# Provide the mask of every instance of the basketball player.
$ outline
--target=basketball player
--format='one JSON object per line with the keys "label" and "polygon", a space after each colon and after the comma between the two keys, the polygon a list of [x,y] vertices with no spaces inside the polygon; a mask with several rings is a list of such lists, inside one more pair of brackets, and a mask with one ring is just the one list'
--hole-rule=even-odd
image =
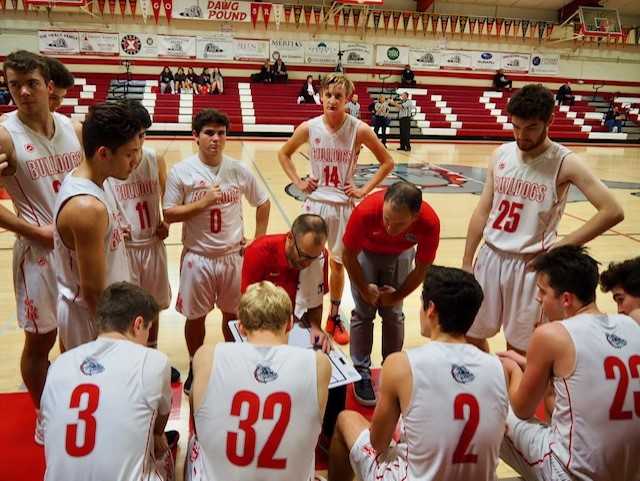
{"label": "basketball player", "polygon": [[[0,152],[3,159],[0,185],[9,191],[17,215],[0,205],[0,227],[15,233],[17,238],[13,248],[13,281],[17,307],[18,323],[26,334],[20,363],[22,378],[38,411],[48,366],[48,355],[55,342],[57,331],[56,313],[57,293],[55,272],[53,264],[53,215],[56,193],[67,174],[81,162],[82,152],[75,125],[66,117],[50,113],[48,101],[53,89],[48,66],[40,56],[26,51],[19,51],[9,54],[4,62],[4,72],[17,108],[16,113],[8,116],[0,128]],[[36,441],[42,444],[42,433],[36,427]]]}
{"label": "basketball player", "polygon": [[[143,147],[140,163],[136,166],[125,182],[111,177],[105,182],[104,189],[114,197],[115,201],[125,235],[125,242],[132,283],[143,288],[152,295],[162,310],[167,309],[170,303],[171,293],[168,276],[166,248],[163,241],[168,235],[168,225],[162,221],[160,206],[166,183],[167,172],[165,158],[148,147]],[[126,100],[124,105],[138,120],[142,126],[139,136],[142,147],[145,139],[145,131],[151,126],[152,122],[147,110],[138,100]],[[150,331],[148,347],[157,348],[158,324],[154,322]],[[172,383],[180,374],[172,368]]]}
{"label": "basketball player", "polygon": [[[340,415],[330,454],[329,481],[344,481],[353,479],[353,472],[361,481],[399,481],[404,479],[438,481],[492,481],[496,479],[496,470],[508,409],[508,398],[504,372],[498,359],[465,342],[465,333],[472,323],[483,298],[482,290],[472,275],[459,269],[431,266],[424,280],[420,315],[421,335],[432,338],[430,343],[407,351],[391,354],[383,365],[380,396],[371,425],[359,412],[345,411]],[[399,442],[392,441],[399,419],[401,420]]]}
{"label": "basketball player", "polygon": [[[183,251],[181,260],[180,281],[176,310],[186,316],[185,337],[190,359],[204,342],[206,315],[217,305],[222,312],[222,331],[225,340],[232,342],[233,338],[227,323],[236,318],[239,299],[242,262],[241,251],[245,243],[241,201],[243,195],[256,210],[256,239],[266,233],[269,215],[270,205],[267,193],[258,183],[251,171],[242,163],[224,154],[227,130],[230,124],[228,117],[223,113],[213,109],[203,109],[193,118],[193,135],[198,147],[198,152],[175,165],[169,174],[163,204],[165,221],[169,223],[183,222]],[[191,369],[184,385],[185,393],[189,393],[192,377]]]}
{"label": "basketball player", "polygon": [[115,202],[103,189],[104,182],[110,176],[124,181],[138,163],[141,150],[139,135],[142,128],[137,118],[120,103],[104,103],[91,106],[82,126],[82,135],[84,159],[78,168],[66,177],[58,193],[54,210],[55,228],[55,258],[59,293],[58,298],[57,315],[61,341],[64,348],[69,349],[95,339],[97,334],[94,324],[97,300],[105,287],[111,283],[130,280],[129,268]]}
{"label": "basketball player", "polygon": [[[54,113],[61,105],[69,89],[73,87],[74,83],[74,78],[70,71],[58,60],[52,57],[40,56],[42,60],[46,62],[49,70],[49,75],[50,79],[53,83],[53,89],[49,96],[49,110]],[[14,115],[16,111],[0,115],[0,124],[4,122],[9,116]]]}
{"label": "basketball player", "polygon": [[154,299],[141,288],[121,281],[106,288],[98,302],[96,320],[98,335],[97,339],[62,354],[51,366],[42,400],[45,430],[46,481],[96,479],[130,481],[145,479],[160,481],[153,472],[154,460],[164,455],[167,447],[164,431],[171,407],[170,373],[168,359],[163,353],[145,347],[151,325],[158,316],[159,308]]}
{"label": "basketball player", "polygon": [[[462,268],[474,273],[487,295],[475,322],[468,333],[469,341],[488,352],[488,340],[503,327],[508,347],[522,352],[526,351],[535,324],[541,321],[540,307],[535,301],[535,274],[527,269],[528,262],[545,251],[566,244],[582,245],[601,234],[622,220],[624,216],[621,206],[606,187],[585,164],[582,160],[565,147],[550,140],[548,133],[554,118],[554,95],[542,85],[529,84],[524,87],[511,97],[507,109],[511,117],[515,141],[503,145],[496,150],[489,162],[484,190],[469,223]],[[560,239],[557,235],[557,227],[564,210],[570,185],[575,185],[598,212],[577,229]],[[473,266],[474,254],[482,237],[484,242]]]}
{"label": "basketball player", "polygon": [[270,282],[264,281],[250,286],[241,298],[238,311],[241,331],[247,338],[247,343],[219,343],[215,346],[205,346],[198,350],[193,362],[194,373],[192,402],[197,439],[192,437],[187,454],[187,481],[233,480],[238,481],[306,481],[314,478],[314,452],[326,403],[331,371],[329,359],[321,352],[287,345],[289,332],[292,326],[292,304],[287,293]]}
{"label": "basketball player", "polygon": [[[292,136],[279,151],[278,156],[281,166],[295,186],[308,195],[303,208],[303,212],[318,214],[324,218],[329,232],[328,242],[331,253],[329,282],[331,304],[326,330],[340,344],[347,344],[350,336],[338,313],[344,286],[344,272],[342,262],[342,236],[356,199],[362,198],[378,185],[393,169],[394,164],[390,155],[368,125],[347,113],[346,104],[354,89],[353,83],[343,75],[332,73],[323,78],[321,86],[323,104],[323,114],[299,125]],[[362,144],[370,149],[380,164],[377,170],[366,184],[359,188],[352,182]],[[291,157],[303,144],[309,142],[309,158],[312,174],[305,179],[301,179]]]}
{"label": "basketball player", "polygon": [[[527,481],[540,480],[576,479],[595,481],[636,481],[640,472],[640,415],[636,389],[640,362],[640,325],[626,315],[601,313],[595,302],[598,274],[597,262],[587,254],[583,247],[561,246],[535,259],[531,265],[537,274],[538,299],[546,316],[552,321],[537,328],[532,336],[526,358],[510,351],[502,359],[509,378],[509,395],[512,409],[507,420],[507,431],[501,450],[501,457]],[[545,425],[531,419],[550,382],[555,394],[555,406],[550,425]],[[524,374],[518,364],[514,360],[522,364]]]}
{"label": "basketball player", "polygon": [[618,307],[618,313],[630,315],[634,311],[640,312],[640,256],[620,263],[611,263],[606,271],[602,272],[600,276],[600,281],[601,289],[605,292],[611,292]]}

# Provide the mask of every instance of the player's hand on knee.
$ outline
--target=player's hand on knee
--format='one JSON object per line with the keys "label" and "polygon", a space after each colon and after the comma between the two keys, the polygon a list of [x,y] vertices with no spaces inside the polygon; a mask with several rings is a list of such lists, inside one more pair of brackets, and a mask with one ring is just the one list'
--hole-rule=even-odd
{"label": "player's hand on knee", "polygon": [[381,306],[392,306],[399,303],[400,299],[397,298],[396,294],[396,290],[393,286],[383,285],[379,290],[380,296],[379,294],[378,304]]}

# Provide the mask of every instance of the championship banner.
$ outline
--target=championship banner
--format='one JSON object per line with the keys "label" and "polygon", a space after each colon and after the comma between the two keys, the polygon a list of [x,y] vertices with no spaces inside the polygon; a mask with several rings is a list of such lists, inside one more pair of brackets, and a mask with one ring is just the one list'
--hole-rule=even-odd
{"label": "championship banner", "polygon": [[316,25],[320,25],[321,21],[322,6],[313,6],[313,11],[315,22]]}
{"label": "championship banner", "polygon": [[251,3],[250,14],[251,18],[251,22],[254,29],[256,28],[257,21],[261,3]]}
{"label": "championship banner", "polygon": [[430,15],[428,14],[422,14],[422,22],[423,36],[426,36],[430,22]]}
{"label": "championship banner", "polygon": [[402,13],[399,11],[395,11],[392,13],[393,19],[393,25],[394,33],[397,33],[397,28],[398,30],[399,23]]}
{"label": "championship banner", "polygon": [[0,9],[4,11],[6,8],[6,0],[0,0]]}
{"label": "championship banner", "polygon": [[443,36],[446,36],[447,31],[449,22],[449,17],[448,15],[444,15],[440,17],[441,29]]}
{"label": "championship banner", "polygon": [[489,70],[494,71],[500,68],[501,62],[501,53],[490,52],[484,51],[486,52],[473,52],[472,67],[475,70]]}
{"label": "championship banner", "polygon": [[513,23],[513,36],[516,37],[518,36],[520,31],[521,21],[519,20],[514,20]]}
{"label": "championship banner", "polygon": [[300,20],[302,13],[303,7],[300,5],[294,5],[293,9],[294,17],[295,25],[296,23],[296,28],[299,28]]}
{"label": "championship banner", "polygon": [[408,28],[409,23],[412,17],[411,12],[408,12],[406,11],[402,13],[403,23],[403,27],[405,35],[406,35]]}
{"label": "championship banner", "polygon": [[372,16],[373,14],[373,21],[374,31],[376,32],[378,31],[381,15],[382,12],[379,10],[374,10]]}
{"label": "championship banner", "polygon": [[18,0],[10,0],[12,1],[12,5],[14,10],[17,10],[18,6]]}
{"label": "championship banner", "polygon": [[529,25],[529,21],[527,20],[522,20],[522,24],[521,22],[522,28],[522,38],[524,39],[526,36],[528,31]]}
{"label": "championship banner", "polygon": [[503,25],[504,20],[500,18],[497,18],[496,21],[496,34],[498,38],[501,36],[501,33]]}
{"label": "championship banner", "polygon": [[451,33],[454,34],[455,34],[458,27],[459,16],[455,15],[457,16],[451,16],[450,22],[451,28]]}
{"label": "championship banner", "polygon": [[541,74],[558,74],[560,69],[559,67],[560,63],[560,55],[556,54],[536,54],[531,57],[530,69],[528,70],[532,73]]}
{"label": "championship banner", "polygon": [[304,16],[307,27],[309,27],[311,23],[312,7],[313,6],[308,5],[304,5],[303,8]]}
{"label": "championship banner", "polygon": [[622,43],[623,45],[627,44],[628,38],[631,30],[632,29],[623,27],[622,30]]}
{"label": "championship banner", "polygon": [[45,54],[65,55],[70,54],[77,54],[80,52],[79,41],[79,36],[78,32],[54,31],[38,30],[39,52]]}
{"label": "championship banner", "polygon": [[343,65],[360,66],[371,66],[373,62],[373,53],[371,44],[356,42],[346,42],[340,41],[340,50],[344,52],[343,61]]}
{"label": "championship banner", "polygon": [[539,42],[542,42],[542,40],[544,36],[546,26],[546,22],[541,21],[539,22],[538,23],[538,36]]}
{"label": "championship banner", "polygon": [[[149,16],[150,10],[150,0],[140,0],[141,2],[141,14],[144,24],[147,20]],[[100,1],[104,2],[104,0],[99,0],[100,3]]]}
{"label": "championship banner", "polygon": [[158,24],[159,20],[161,5],[161,1],[163,0],[151,0],[151,4],[154,18],[156,24]]}
{"label": "championship banner", "polygon": [[293,8],[293,6],[291,5],[284,5],[283,9],[284,11],[284,19],[285,23],[290,23],[291,21],[291,16]]}
{"label": "championship banner", "polygon": [[336,31],[338,30],[340,21],[340,18],[342,14],[342,10],[337,11],[339,12],[334,13],[334,26]]}
{"label": "championship banner", "polygon": [[554,28],[554,24],[552,23],[547,23],[546,30],[546,38],[547,40],[550,39],[552,32]]}
{"label": "championship banner", "polygon": [[234,60],[234,42],[232,37],[224,35],[210,35],[203,37],[197,37],[196,42],[196,56],[198,59],[231,61]]}
{"label": "championship banner", "polygon": [[163,0],[163,4],[166,18],[167,18],[167,23],[170,23],[172,18],[173,8],[173,0]]}
{"label": "championship banner", "polygon": [[272,11],[274,16],[276,27],[279,30],[280,25],[282,21],[284,14],[283,5],[281,4],[272,4]]}
{"label": "championship banner", "polygon": [[255,39],[251,39],[233,38],[233,46],[234,58],[235,60],[254,61],[263,61],[269,58],[269,40]]}
{"label": "championship banner", "polygon": [[478,32],[480,36],[482,36],[484,31],[484,29],[487,19],[485,16],[484,18],[482,18],[478,19]]}
{"label": "championship banner", "polygon": [[158,56],[158,44],[157,37],[152,34],[124,33],[120,33],[120,55],[127,57],[141,57],[154,58]]}
{"label": "championship banner", "polygon": [[460,27],[460,31],[461,35],[464,35],[466,28],[467,23],[468,21],[468,17],[466,16],[461,16],[459,19]]}
{"label": "championship banner", "polygon": [[465,69],[463,70],[471,69],[473,60],[472,52],[462,51],[441,51],[441,57],[440,64],[442,68],[449,69]]}
{"label": "championship banner", "polygon": [[357,30],[359,26],[360,17],[361,13],[361,9],[357,8],[354,8],[352,9],[354,21],[354,28]]}
{"label": "championship banner", "polygon": [[126,17],[125,16],[127,0],[119,0],[119,5],[122,18]]}
{"label": "championship banner", "polygon": [[261,6],[264,24],[265,24],[265,29],[268,29],[269,22],[271,15],[273,4],[269,3],[262,3]]}
{"label": "championship banner", "polygon": [[352,9],[351,8],[351,7],[344,6],[343,9],[343,22],[344,30],[347,31],[349,24]]}
{"label": "championship banner", "polygon": [[437,34],[438,25],[439,21],[439,16],[436,14],[432,14],[431,17],[432,32],[434,35]]}
{"label": "championship banner", "polygon": [[493,33],[493,29],[496,18],[488,18],[487,21],[487,35],[492,35]]}
{"label": "championship banner", "polygon": [[383,11],[383,18],[385,33],[389,32],[388,31],[390,18],[391,18],[391,12],[389,11]]}
{"label": "championship banner", "polygon": [[414,34],[415,35],[417,34],[419,22],[421,17],[420,13],[415,12],[413,13],[412,14],[412,23]]}
{"label": "championship banner", "polygon": [[270,56],[273,62],[279,58],[280,58],[287,64],[305,64],[305,52],[303,40],[274,39],[270,39]]}
{"label": "championship banner", "polygon": [[101,15],[104,15],[104,11],[106,2],[106,0],[98,0],[98,8]]}
{"label": "championship banner", "polygon": [[117,56],[119,52],[119,37],[117,33],[82,32],[80,32],[79,35],[80,49],[80,53],[86,55],[112,55]]}
{"label": "championship banner", "polygon": [[[134,16],[136,15],[137,4],[137,0],[129,0],[129,4],[131,12],[131,15]],[[89,4],[91,5],[94,3],[90,0],[89,0]]]}
{"label": "championship banner", "polygon": [[325,40],[315,41],[304,41],[304,51],[305,63],[310,64],[335,65],[338,60],[338,53],[340,49],[340,45],[339,41],[331,41]]}
{"label": "championship banner", "polygon": [[536,29],[537,25],[536,22],[532,21],[530,23],[529,35],[530,39],[533,39],[535,37],[536,33]]}
{"label": "championship banner", "polygon": [[476,24],[478,19],[476,18],[470,18],[469,21],[469,31],[470,35],[474,35],[475,33]]}
{"label": "championship banner", "polygon": [[509,37],[512,25],[512,20],[507,19],[507,20],[504,21],[505,37]]}
{"label": "championship banner", "polygon": [[435,50],[411,48],[409,51],[409,65],[414,68],[431,69],[440,69],[440,52]]}
{"label": "championship banner", "polygon": [[405,46],[389,45],[376,45],[376,65],[405,65],[409,63],[409,47]]}
{"label": "championship banner", "polygon": [[109,12],[112,16],[115,16],[116,4],[116,0],[108,0]]}
{"label": "championship banner", "polygon": [[196,37],[184,36],[157,35],[158,45],[158,56],[162,57],[185,58],[196,58]]}
{"label": "championship banner", "polygon": [[526,54],[517,54],[503,53],[501,57],[501,61],[500,68],[506,71],[511,72],[528,72],[530,63],[530,55]]}

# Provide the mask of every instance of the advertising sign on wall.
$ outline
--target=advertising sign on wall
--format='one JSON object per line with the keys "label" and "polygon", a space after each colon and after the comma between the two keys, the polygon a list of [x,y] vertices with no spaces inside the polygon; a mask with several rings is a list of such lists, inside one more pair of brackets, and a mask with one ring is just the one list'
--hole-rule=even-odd
{"label": "advertising sign on wall", "polygon": [[264,60],[269,58],[269,40],[255,39],[247,39],[233,38],[234,58],[237,60],[250,60],[257,61]]}
{"label": "advertising sign on wall", "polygon": [[473,60],[472,67],[477,70],[489,70],[494,71],[500,68],[501,62],[501,54],[494,52],[484,51],[482,52],[473,52]]}
{"label": "advertising sign on wall", "polygon": [[441,67],[447,69],[471,69],[473,61],[473,52],[465,51],[443,51],[441,55]]}
{"label": "advertising sign on wall", "polygon": [[118,55],[119,51],[119,37],[117,33],[84,32],[79,32],[80,49],[80,53],[87,55]]}
{"label": "advertising sign on wall", "polygon": [[557,54],[535,54],[531,56],[530,69],[530,73],[545,74],[558,74],[560,65],[560,56]]}
{"label": "advertising sign on wall", "polygon": [[158,41],[158,55],[164,57],[191,58],[196,58],[196,37],[182,36],[178,36],[158,35],[157,39]]}
{"label": "advertising sign on wall", "polygon": [[409,51],[409,63],[412,68],[433,69],[440,69],[440,52],[435,50],[421,49],[417,49],[411,48]]}
{"label": "advertising sign on wall", "polygon": [[79,36],[78,32],[58,31],[47,31],[41,30],[38,32],[39,40],[39,52],[46,54],[56,54],[60,55],[69,54],[75,54],[79,53]]}
{"label": "advertising sign on wall", "polygon": [[376,45],[376,65],[405,65],[409,63],[409,47],[396,45]]}
{"label": "advertising sign on wall", "polygon": [[529,70],[530,60],[530,55],[524,54],[515,54],[503,53],[501,60],[501,68],[506,71],[519,72],[526,72]]}
{"label": "advertising sign on wall", "polygon": [[211,35],[204,37],[197,37],[196,46],[197,58],[202,59],[227,60],[234,60],[234,43],[232,37],[224,35]]}
{"label": "advertising sign on wall", "polygon": [[338,54],[340,45],[338,41],[319,40],[319,41],[304,41],[305,63],[312,64],[335,65],[338,61]]}
{"label": "advertising sign on wall", "polygon": [[301,64],[305,63],[305,53],[304,42],[301,40],[277,39],[270,39],[270,55],[272,62],[280,58],[287,64]]}
{"label": "advertising sign on wall", "polygon": [[371,66],[373,59],[373,49],[371,45],[366,43],[352,42],[344,42],[340,41],[340,48],[344,53],[342,61],[343,65],[362,66]]}
{"label": "advertising sign on wall", "polygon": [[202,19],[232,22],[251,22],[251,2],[219,0],[206,0],[202,1],[194,0],[187,0],[185,1],[176,1],[174,8],[179,18],[188,19]]}
{"label": "advertising sign on wall", "polygon": [[149,57],[153,58],[158,56],[158,42],[155,35],[134,33],[120,33],[120,54],[129,57]]}

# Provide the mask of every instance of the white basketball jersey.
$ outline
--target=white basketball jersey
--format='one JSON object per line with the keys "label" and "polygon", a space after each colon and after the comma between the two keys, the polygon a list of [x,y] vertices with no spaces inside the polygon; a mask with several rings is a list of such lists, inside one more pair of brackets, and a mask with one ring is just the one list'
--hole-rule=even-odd
{"label": "white basketball jersey", "polygon": [[[130,276],[127,257],[123,240],[122,232],[118,223],[118,215],[113,200],[105,191],[89,180],[70,174],[64,181],[57,196],[53,218],[57,220],[59,212],[69,199],[82,195],[88,195],[94,197],[104,204],[108,212],[109,224],[105,238],[104,245],[106,268],[106,286],[119,281],[130,281]],[[66,246],[63,242],[56,225],[54,233],[54,254],[59,293],[66,299],[87,307],[80,294],[80,278],[76,251]]]}
{"label": "white basketball jersey", "polygon": [[344,192],[345,184],[352,181],[358,160],[359,147],[356,143],[357,131],[361,121],[347,114],[345,120],[340,128],[335,132],[330,131],[325,124],[322,115],[308,121],[309,129],[309,158],[311,165],[312,176],[318,180],[318,188],[308,197],[313,200],[337,203],[350,203],[350,197]]}
{"label": "white basketball jersey", "polygon": [[534,254],[548,250],[557,238],[557,227],[565,207],[569,186],[563,186],[561,193],[557,189],[557,177],[564,159],[571,151],[558,143],[552,142],[549,148],[537,157],[525,163],[516,142],[511,142],[498,147],[493,166],[493,175],[494,187],[492,208],[484,230],[484,238],[487,243],[498,250],[518,254]]}
{"label": "white basketball jersey", "polygon": [[200,255],[214,257],[236,252],[241,249],[244,233],[244,227],[242,205],[242,194],[252,206],[259,206],[268,200],[268,194],[258,183],[251,171],[242,163],[225,155],[220,165],[214,168],[202,162],[197,153],[175,165],[168,176],[163,205],[164,209],[192,203],[201,199],[214,185],[218,185],[222,192],[222,198],[218,203],[199,213],[183,223],[182,240],[184,248]]}
{"label": "white basketball jersey", "polygon": [[194,416],[196,429],[206,472],[203,477],[211,481],[303,481],[313,479],[315,448],[321,428],[321,421],[318,401],[316,356],[313,350],[289,346],[258,346],[247,343],[219,343],[215,349],[212,373],[203,403]]}
{"label": "white basketball jersey", "polygon": [[425,345],[406,351],[411,367],[413,379],[412,400],[406,412],[402,414],[403,426],[401,441],[407,444],[408,479],[438,481],[495,481],[500,447],[504,435],[508,408],[508,398],[503,368],[497,358],[483,352],[471,345],[446,343],[431,341]]}
{"label": "white basketball jersey", "polygon": [[104,189],[109,192],[115,200],[121,220],[121,225],[126,225],[130,227],[131,239],[126,241],[126,245],[143,245],[153,243],[159,239],[154,235],[161,219],[160,213],[161,191],[156,154],[153,150],[143,147],[143,154],[140,163],[125,181],[109,177],[104,184]]}
{"label": "white basketball jersey", "polygon": [[555,405],[551,423],[553,429],[549,447],[576,479],[594,481],[637,481],[640,477],[640,360],[640,326],[628,316],[615,314],[582,314],[560,322],[567,329],[576,350],[576,364],[574,373],[566,378],[554,377]]}
{"label": "white basketball jersey", "polygon": [[170,369],[167,357],[162,353],[125,340],[98,339],[65,352],[49,368],[41,405],[45,428],[46,481],[100,480],[123,481],[160,480],[153,474],[153,429],[156,416],[169,414],[171,405]]}
{"label": "white basketball jersey", "polygon": [[0,182],[8,192],[14,204],[18,216],[33,225],[43,226],[53,224],[53,213],[56,195],[64,179],[69,172],[79,165],[82,159],[82,150],[71,120],[63,115],[52,113],[56,132],[51,139],[37,133],[21,122],[17,114],[9,115],[2,125],[8,132],[12,140],[17,163],[15,175],[0,178]]}

